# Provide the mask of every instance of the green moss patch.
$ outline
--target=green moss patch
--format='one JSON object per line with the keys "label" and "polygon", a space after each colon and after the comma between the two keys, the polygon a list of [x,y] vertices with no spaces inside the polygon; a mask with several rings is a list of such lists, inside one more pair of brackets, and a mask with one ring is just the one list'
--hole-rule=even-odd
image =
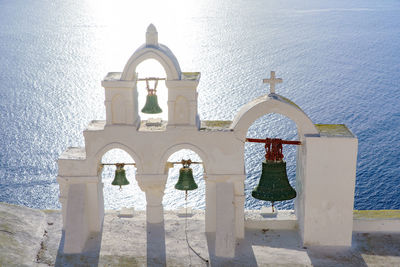
{"label": "green moss patch", "polygon": [[336,136],[353,137],[353,135],[347,127],[343,124],[315,124],[315,126],[319,131],[321,135],[330,136]]}
{"label": "green moss patch", "polygon": [[200,130],[210,129],[208,130],[217,129],[225,129],[229,128],[232,123],[232,121],[215,120],[211,121],[212,120],[207,120],[205,121],[201,121],[201,125]]}
{"label": "green moss patch", "polygon": [[354,210],[353,213],[353,218],[356,219],[362,219],[366,218],[375,219],[400,219],[400,210]]}

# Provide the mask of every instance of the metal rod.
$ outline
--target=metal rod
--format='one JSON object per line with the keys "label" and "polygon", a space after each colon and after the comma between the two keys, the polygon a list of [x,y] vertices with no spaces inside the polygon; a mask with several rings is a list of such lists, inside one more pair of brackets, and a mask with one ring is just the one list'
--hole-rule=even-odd
{"label": "metal rod", "polygon": [[[102,163],[99,165],[104,165],[102,166],[109,165],[118,165],[116,164],[131,165],[136,166],[136,163]],[[176,162],[168,162],[166,163],[175,164],[182,164],[182,162],[180,161]],[[205,164],[202,162],[191,162],[191,164]]]}
{"label": "metal rod", "polygon": [[[166,163],[173,164],[182,164],[182,161],[178,161],[180,162],[168,162]],[[205,164],[202,162],[191,162],[191,164]]]}
{"label": "metal rod", "polygon": [[136,166],[136,163],[102,163],[99,165],[104,165],[102,166],[107,165],[118,165],[116,164],[131,165]]}
{"label": "metal rod", "polygon": [[[267,143],[274,139],[267,138],[265,139],[258,139],[250,138],[246,138],[246,142],[264,143]],[[297,145],[301,145],[301,142],[299,141],[293,141],[285,140],[281,140],[280,143],[282,144]]]}
{"label": "metal rod", "polygon": [[140,78],[136,80],[139,81],[149,81],[162,80],[166,80],[166,78],[149,77],[147,78]]}

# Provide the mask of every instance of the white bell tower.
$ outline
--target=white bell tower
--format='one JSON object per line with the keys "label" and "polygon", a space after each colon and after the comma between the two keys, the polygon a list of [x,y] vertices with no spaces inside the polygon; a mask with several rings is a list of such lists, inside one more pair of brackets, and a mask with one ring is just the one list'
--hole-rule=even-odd
{"label": "white bell tower", "polygon": [[[58,178],[65,234],[64,253],[82,253],[90,234],[102,232],[104,213],[103,183],[101,174],[102,156],[108,151],[116,148],[125,150],[135,162],[136,172],[135,178],[146,195],[146,219],[148,224],[161,224],[164,219],[162,200],[168,176],[169,156],[182,149],[190,149],[200,156],[204,168],[205,196],[205,232],[213,234],[215,238],[215,256],[234,258],[237,241],[245,237],[245,183],[244,145],[249,127],[264,114],[275,113],[283,115],[294,121],[297,127],[299,140],[296,164],[296,174],[295,227],[290,230],[298,229],[304,245],[329,246],[350,246],[353,226],[353,208],[358,139],[344,125],[314,124],[304,111],[289,99],[275,92],[275,84],[283,82],[271,71],[271,78],[263,80],[271,85],[270,92],[257,98],[243,106],[232,121],[200,121],[197,111],[197,88],[200,78],[200,72],[182,72],[176,58],[169,48],[159,42],[156,28],[151,24],[146,31],[146,42],[133,53],[122,72],[109,72],[102,82],[105,92],[106,121],[92,121],[84,132],[85,147],[67,149],[58,160]],[[166,74],[166,86],[168,90],[168,121],[158,127],[145,127],[139,115],[136,67],[146,59],[154,59],[162,65]]]}

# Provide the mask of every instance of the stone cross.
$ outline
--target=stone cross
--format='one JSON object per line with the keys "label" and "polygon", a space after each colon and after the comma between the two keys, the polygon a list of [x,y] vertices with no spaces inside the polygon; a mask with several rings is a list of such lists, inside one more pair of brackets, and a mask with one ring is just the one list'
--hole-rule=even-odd
{"label": "stone cross", "polygon": [[271,77],[268,79],[263,79],[263,83],[269,83],[270,85],[270,93],[275,93],[275,84],[277,83],[281,83],[284,81],[280,78],[276,78],[275,75],[275,71],[271,71]]}

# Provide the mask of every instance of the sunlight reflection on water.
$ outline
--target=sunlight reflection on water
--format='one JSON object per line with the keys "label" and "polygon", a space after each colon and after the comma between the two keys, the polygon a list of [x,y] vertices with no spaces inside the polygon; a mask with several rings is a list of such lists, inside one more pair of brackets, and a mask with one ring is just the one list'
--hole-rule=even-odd
{"label": "sunlight reflection on water", "polygon": [[[46,0],[30,1],[11,1],[0,1],[0,64],[0,113],[1,125],[0,175],[1,201],[37,208],[59,208],[57,176],[57,158],[68,146],[84,146],[83,132],[90,120],[105,120],[104,91],[100,83],[108,72],[121,71],[136,48],[144,43],[146,27],[153,22],[159,33],[159,42],[167,45],[175,54],[183,71],[201,71],[201,78],[198,88],[199,114],[202,120],[232,120],[241,106],[266,93],[267,89],[261,82],[272,69],[285,82],[277,87],[277,93],[289,98],[301,107],[315,123],[345,123],[359,139],[359,153],[356,186],[355,209],[391,209],[400,207],[398,180],[400,151],[399,118],[400,50],[399,1],[297,1],[178,1],[79,1],[75,0],[57,1]],[[104,167],[103,178],[105,184],[106,208],[119,208],[123,205],[145,206],[144,194],[134,181],[134,170],[126,167],[131,186],[121,192],[109,185],[113,176],[113,167]],[[274,136],[287,139],[296,139],[296,128],[292,121],[278,115],[268,115],[258,120],[249,130],[249,135],[256,137]],[[258,178],[264,149],[256,144],[246,144],[246,208],[258,208],[262,203],[251,198],[250,193]],[[164,202],[167,209],[182,205],[180,193],[172,190],[179,169],[178,165],[170,172]],[[151,66],[148,61],[138,66],[139,76],[166,76],[160,65]],[[293,184],[295,168],[295,148],[289,146],[285,151],[289,178]],[[163,119],[167,117],[165,85],[161,81],[158,90]],[[193,194],[192,206],[204,208],[204,192],[202,188]],[[143,106],[146,93],[145,87],[139,84],[139,104]],[[196,171],[200,188],[202,173],[200,169]],[[291,208],[292,202],[282,203],[282,208]],[[110,160],[124,159],[111,153]]]}

